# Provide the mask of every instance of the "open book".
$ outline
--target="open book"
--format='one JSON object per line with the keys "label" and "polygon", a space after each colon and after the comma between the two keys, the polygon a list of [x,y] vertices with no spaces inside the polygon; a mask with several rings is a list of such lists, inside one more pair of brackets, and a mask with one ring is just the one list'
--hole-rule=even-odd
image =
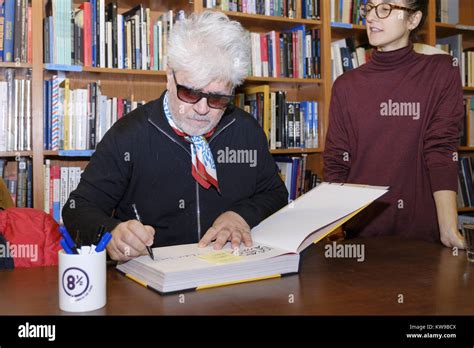
{"label": "open book", "polygon": [[213,250],[212,245],[202,249],[195,244],[180,245],[153,249],[155,261],[151,260],[149,256],[142,256],[118,265],[117,269],[133,280],[160,293],[174,292],[186,289],[198,289],[277,277],[285,274],[298,272],[299,264],[299,253],[310,245],[319,241],[387,191],[387,187],[379,187],[329,183],[323,183],[273,214],[252,229],[253,246],[249,247],[241,246],[239,251],[233,251],[228,243],[220,250]]}

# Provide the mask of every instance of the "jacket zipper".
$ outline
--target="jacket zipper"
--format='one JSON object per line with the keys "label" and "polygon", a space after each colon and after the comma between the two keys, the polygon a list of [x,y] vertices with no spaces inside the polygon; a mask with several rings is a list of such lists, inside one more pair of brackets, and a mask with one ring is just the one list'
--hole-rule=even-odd
{"label": "jacket zipper", "polygon": [[[198,243],[201,237],[201,232],[200,209],[199,186],[199,184],[196,180],[196,201],[197,231]],[[148,118],[148,121],[154,126],[162,133],[166,136],[172,141],[181,147],[191,156],[191,152],[187,149],[182,144],[177,141],[158,126],[152,121]],[[209,143],[215,138],[225,129],[233,123],[235,122],[235,117],[234,119],[212,136],[208,143]]]}
{"label": "jacket zipper", "polygon": [[196,196],[197,208],[196,206],[197,212],[197,226],[198,232],[197,230],[198,238],[198,243],[201,238],[201,229],[200,212],[200,208],[199,189],[199,184],[196,180]]}

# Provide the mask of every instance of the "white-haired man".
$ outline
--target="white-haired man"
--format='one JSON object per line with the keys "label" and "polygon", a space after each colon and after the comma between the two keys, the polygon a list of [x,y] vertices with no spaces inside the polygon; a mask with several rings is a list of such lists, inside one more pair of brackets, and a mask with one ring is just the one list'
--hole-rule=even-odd
{"label": "white-haired man", "polygon": [[[114,236],[106,249],[113,260],[126,260],[144,254],[147,246],[163,246],[198,242],[201,247],[215,241],[214,248],[221,249],[229,240],[234,248],[243,243],[248,247],[252,244],[250,229],[287,203],[288,194],[269,151],[264,133],[252,116],[231,105],[235,87],[242,83],[247,73],[250,51],[248,34],[238,22],[229,20],[223,13],[203,12],[177,22],[169,37],[167,79],[167,89],[160,98],[137,109],[119,120],[103,138],[82,176],[77,189],[72,193],[62,212],[64,223],[71,232],[80,231],[83,239],[93,240],[98,226],[104,225]],[[137,219],[133,204],[139,213],[141,223]]]}

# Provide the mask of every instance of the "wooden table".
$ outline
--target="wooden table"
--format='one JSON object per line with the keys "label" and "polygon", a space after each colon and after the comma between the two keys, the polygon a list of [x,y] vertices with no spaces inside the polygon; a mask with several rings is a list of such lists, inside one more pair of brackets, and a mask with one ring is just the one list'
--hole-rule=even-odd
{"label": "wooden table", "polygon": [[[468,263],[464,252],[460,251],[458,256],[453,256],[453,251],[438,244],[415,241],[402,240],[392,237],[383,237],[368,239],[355,239],[344,242],[365,245],[365,261],[359,262],[353,258],[325,258],[325,245],[321,242],[303,252],[299,274],[281,278],[218,288],[162,296],[141,286],[119,274],[112,266],[107,269],[107,304],[104,308],[85,314],[133,315],[341,315],[474,315],[474,263]],[[58,280],[57,267],[44,267],[0,272],[0,315],[34,315],[67,314],[58,308]]]}

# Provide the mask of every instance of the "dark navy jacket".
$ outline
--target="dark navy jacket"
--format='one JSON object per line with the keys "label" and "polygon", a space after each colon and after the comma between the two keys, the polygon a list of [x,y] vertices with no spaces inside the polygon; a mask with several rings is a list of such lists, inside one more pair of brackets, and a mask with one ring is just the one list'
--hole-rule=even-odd
{"label": "dark navy jacket", "polygon": [[[143,223],[156,229],[154,246],[164,246],[197,242],[222,212],[233,211],[242,216],[252,228],[265,218],[287,204],[288,192],[278,173],[278,169],[269,151],[265,134],[254,118],[239,108],[231,107],[226,110],[214,133],[208,140],[216,164],[220,193],[215,188],[203,189],[191,175],[190,144],[172,130],[165,117],[163,109],[163,94],[159,99],[152,101],[128,114],[114,124],[101,141],[84,172],[76,190],[72,192],[62,211],[63,221],[70,232],[74,233],[79,230],[82,238],[87,242],[94,236],[99,225],[103,223],[110,232],[120,222],[135,219],[131,204],[135,203]],[[252,152],[257,155],[255,165],[244,161],[251,157],[235,156],[240,149],[240,154]],[[242,163],[232,163],[239,159]]]}

